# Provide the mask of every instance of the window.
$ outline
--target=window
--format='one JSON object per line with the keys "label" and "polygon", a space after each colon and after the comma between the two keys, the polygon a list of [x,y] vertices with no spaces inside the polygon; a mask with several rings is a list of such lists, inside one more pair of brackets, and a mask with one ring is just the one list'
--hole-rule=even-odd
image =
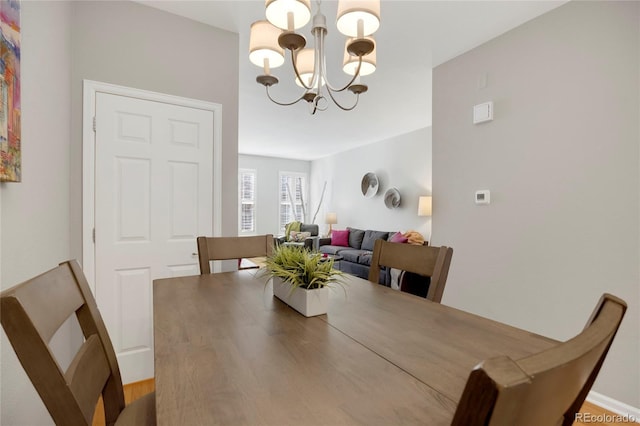
{"label": "window", "polygon": [[247,169],[239,169],[239,233],[243,234],[256,233],[256,225],[255,221],[256,215],[256,171]]}
{"label": "window", "polygon": [[305,218],[307,193],[306,186],[307,175],[303,173],[280,172],[279,193],[280,206],[279,219],[279,228],[282,233],[285,229],[285,225],[290,222],[295,221],[304,222]]}

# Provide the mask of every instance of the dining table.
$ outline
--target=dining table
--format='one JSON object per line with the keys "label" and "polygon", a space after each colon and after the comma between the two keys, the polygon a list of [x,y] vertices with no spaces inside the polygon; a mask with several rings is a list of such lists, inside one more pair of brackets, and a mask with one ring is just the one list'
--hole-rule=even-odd
{"label": "dining table", "polygon": [[270,281],[257,269],[153,280],[153,293],[155,376],[157,424],[161,426],[192,425],[449,425],[471,370],[485,359],[501,355],[517,359],[549,348],[558,343],[553,339],[345,274],[342,282],[331,289],[327,314],[306,318],[274,296]]}

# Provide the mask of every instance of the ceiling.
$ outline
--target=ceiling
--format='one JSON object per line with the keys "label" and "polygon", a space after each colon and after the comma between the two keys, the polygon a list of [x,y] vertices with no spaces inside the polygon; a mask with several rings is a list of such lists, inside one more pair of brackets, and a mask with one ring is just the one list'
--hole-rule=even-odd
{"label": "ceiling", "polygon": [[[361,95],[358,106],[352,111],[344,112],[331,103],[327,110],[310,115],[305,101],[286,107],[275,105],[266,98],[264,87],[254,80],[263,71],[250,63],[248,57],[249,29],[252,22],[264,19],[264,0],[173,1],[161,0],[142,0],[141,3],[239,34],[240,57],[239,74],[239,153],[311,160],[413,131],[431,125],[431,69],[529,20],[565,3],[565,1],[460,1],[381,0],[381,26],[375,35],[377,46],[377,69],[375,73],[362,79],[369,87],[369,91]],[[323,0],[320,11],[327,16],[328,30],[326,51],[328,76],[334,87],[349,82],[340,67],[345,40],[335,27],[337,0]],[[280,101],[291,101],[300,96],[301,89],[293,83],[293,72],[288,57],[285,65],[271,71],[281,82],[270,89],[272,96]],[[309,24],[300,31],[312,45]],[[312,1],[312,14],[317,10],[317,1]],[[352,104],[351,98],[344,97],[344,104]]]}

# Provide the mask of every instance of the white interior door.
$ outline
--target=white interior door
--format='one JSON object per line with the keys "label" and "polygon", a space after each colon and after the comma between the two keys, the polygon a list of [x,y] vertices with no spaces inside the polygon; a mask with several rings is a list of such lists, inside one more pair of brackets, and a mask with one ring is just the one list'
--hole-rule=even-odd
{"label": "white interior door", "polygon": [[213,161],[214,120],[212,111],[98,92],[96,97],[95,198],[95,284],[96,298],[117,354],[123,381],[127,383],[153,377],[152,281],[157,278],[198,274],[196,236],[212,235]]}

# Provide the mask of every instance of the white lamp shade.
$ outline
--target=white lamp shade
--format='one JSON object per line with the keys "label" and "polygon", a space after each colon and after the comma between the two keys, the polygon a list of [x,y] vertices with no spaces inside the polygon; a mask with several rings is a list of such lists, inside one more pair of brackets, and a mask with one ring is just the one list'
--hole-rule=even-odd
{"label": "white lamp shade", "polygon": [[432,197],[430,196],[420,196],[419,199],[418,212],[418,216],[431,216],[432,214]]}
{"label": "white lamp shade", "polygon": [[273,68],[281,66],[284,62],[284,50],[278,45],[278,38],[282,31],[267,21],[258,21],[251,24],[249,50],[249,58],[252,63],[260,67],[264,66],[265,59],[267,59],[269,67]]}
{"label": "white lamp shade", "polygon": [[[372,52],[362,57],[362,64],[360,70],[360,76],[365,76],[373,73],[376,69],[376,47],[374,37],[364,37],[374,42],[374,48]],[[347,50],[347,47],[355,38],[348,38],[345,43],[345,47],[343,61],[343,71],[350,75],[355,75],[359,61],[358,57],[350,55]]]}
{"label": "white lamp shade", "polygon": [[[298,52],[296,56],[296,66],[299,74],[303,81],[308,87],[312,84],[311,80],[313,76],[314,68],[314,56],[315,52],[313,48],[305,48]],[[303,87],[299,79],[296,77],[295,81],[298,86]]]}
{"label": "white lamp shade", "polygon": [[[338,30],[343,34],[350,37],[363,37],[373,34],[379,28],[380,22],[380,0],[338,0],[337,25]],[[362,34],[358,34],[358,20],[362,20]]]}
{"label": "white lamp shade", "polygon": [[337,214],[335,213],[327,213],[325,219],[325,223],[328,224],[337,224]]}
{"label": "white lamp shade", "polygon": [[[294,30],[302,27],[308,23],[311,17],[310,0],[265,0],[265,13],[267,20],[277,27],[286,30]],[[287,15],[292,12],[292,20],[293,28],[288,27],[289,20]]]}

